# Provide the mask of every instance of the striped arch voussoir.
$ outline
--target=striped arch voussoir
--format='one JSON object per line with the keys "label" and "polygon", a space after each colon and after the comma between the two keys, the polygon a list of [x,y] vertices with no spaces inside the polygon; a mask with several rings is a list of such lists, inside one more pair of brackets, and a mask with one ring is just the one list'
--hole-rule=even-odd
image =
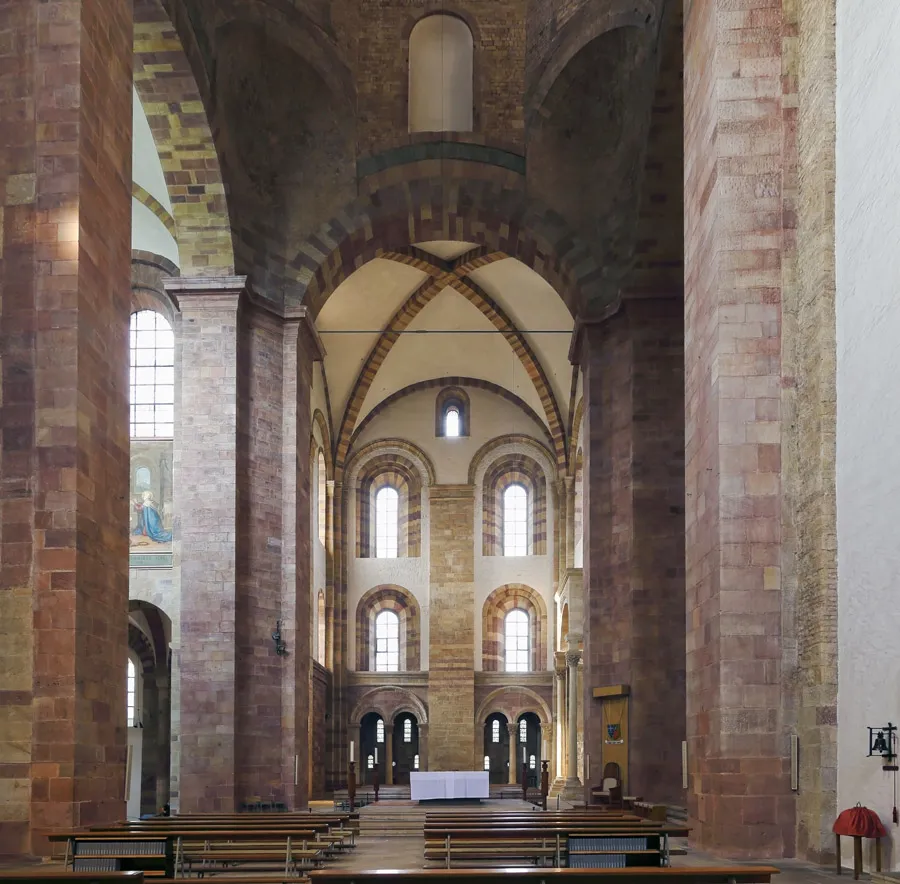
{"label": "striped arch voussoir", "polygon": [[547,658],[547,608],[541,595],[523,583],[508,583],[494,590],[485,600],[482,612],[481,640],[482,668],[486,672],[500,672],[503,668],[505,639],[504,630],[506,615],[518,607],[528,615],[531,643],[531,672],[537,672],[546,668]]}
{"label": "striped arch voussoir", "polygon": [[396,613],[401,623],[401,646],[400,651],[403,671],[419,671],[421,667],[420,616],[419,607],[414,597],[403,588],[395,585],[384,585],[373,588],[363,595],[357,606],[356,621],[357,671],[368,671],[372,668],[370,664],[374,646],[373,642],[374,622],[378,614],[386,610]]}
{"label": "striped arch voussoir", "polygon": [[[201,93],[182,39],[191,30],[185,22],[171,20],[161,0],[134,0],[134,84],[147,117],[162,165],[172,205],[182,276],[229,276],[234,274],[234,256],[226,196],[218,155]],[[178,15],[180,7],[169,3],[172,13]]]}

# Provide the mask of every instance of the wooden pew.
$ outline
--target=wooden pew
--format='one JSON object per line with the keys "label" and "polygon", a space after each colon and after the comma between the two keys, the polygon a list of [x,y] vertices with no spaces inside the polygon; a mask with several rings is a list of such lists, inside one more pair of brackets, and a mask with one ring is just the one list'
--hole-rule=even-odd
{"label": "wooden pew", "polygon": [[145,875],[140,871],[116,871],[76,872],[68,871],[57,866],[52,866],[47,868],[20,870],[21,871],[0,870],[0,881],[19,882],[33,881],[48,884],[67,884],[71,882],[78,884],[143,884]]}
{"label": "wooden pew", "polygon": [[[466,884],[502,884],[514,876],[516,880],[525,879],[536,884],[563,884],[570,881],[579,884],[768,884],[779,870],[770,866],[724,866],[611,869],[576,869],[564,868],[544,869],[498,868],[465,870]],[[390,881],[399,884],[440,884],[444,881],[458,880],[461,876],[459,871],[443,869],[419,870],[377,870],[368,871],[318,870],[310,873],[310,884],[385,884]]]}
{"label": "wooden pew", "polygon": [[[609,848],[598,846],[587,852],[591,855],[606,854],[613,856],[634,855],[639,864],[668,866],[671,852],[668,838],[686,836],[689,830],[684,827],[655,826],[650,824],[636,824],[608,827],[588,821],[583,823],[553,823],[530,825],[527,821],[517,825],[483,826],[425,825],[425,860],[442,860],[449,869],[454,860],[474,861],[519,859],[540,860],[551,859],[558,868],[569,852],[571,839],[617,839]],[[635,839],[628,849],[620,847],[624,838]],[[634,862],[626,858],[623,863]]]}
{"label": "wooden pew", "polygon": [[[203,866],[205,871],[219,871],[240,866],[259,871],[280,872],[288,877],[297,878],[302,869],[311,868],[324,860],[335,844],[334,837],[313,829],[289,828],[283,830],[217,827],[157,827],[150,833],[123,828],[100,831],[55,833],[49,836],[51,841],[67,841],[66,865],[79,866],[90,857],[115,858],[121,862],[144,863],[142,868],[147,876],[181,877],[195,865]],[[156,845],[156,850],[148,851],[146,845]],[[160,857],[164,857],[164,865],[159,864]],[[144,845],[139,851],[134,845]]]}

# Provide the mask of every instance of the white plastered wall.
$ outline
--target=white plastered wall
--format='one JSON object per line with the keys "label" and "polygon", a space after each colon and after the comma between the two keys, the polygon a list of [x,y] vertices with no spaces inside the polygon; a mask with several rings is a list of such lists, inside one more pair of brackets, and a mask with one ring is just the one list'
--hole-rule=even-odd
{"label": "white plastered wall", "polygon": [[895,774],[883,772],[879,760],[867,757],[867,727],[900,721],[900,608],[898,604],[900,495],[900,251],[900,92],[897,87],[900,52],[900,4],[878,0],[837,0],[836,203],[837,472],[839,682],[838,695],[838,811],[860,802],[878,812],[893,838],[892,866],[898,868],[897,827],[891,823]]}
{"label": "white plastered wall", "polygon": [[[354,444],[355,451],[378,439],[399,438],[418,446],[433,463],[438,484],[467,484],[470,463],[477,451],[490,440],[510,434],[526,435],[547,445],[541,427],[515,405],[488,391],[466,386],[470,402],[471,436],[447,440],[435,436],[435,401],[440,388],[419,391],[394,403],[370,423]],[[422,615],[421,633],[422,667],[428,669],[429,631],[428,627],[430,571],[428,541],[430,530],[427,488],[423,488],[422,555],[417,559],[360,559],[355,556],[356,538],[352,529],[355,524],[355,495],[351,495],[348,511],[349,578],[348,585],[349,658],[355,666],[356,652],[355,622],[357,604],[367,591],[380,584],[396,584],[410,592],[417,599]],[[482,669],[481,648],[482,607],[489,593],[500,586],[511,583],[524,583],[541,594],[548,612],[548,634],[553,628],[553,550],[555,515],[553,508],[553,476],[549,459],[546,466],[548,506],[547,555],[510,558],[482,556],[481,486],[476,487],[474,532],[476,597],[474,654],[476,670]],[[478,480],[491,460],[513,451],[525,452],[543,464],[540,454],[531,447],[512,446],[499,449],[482,462]],[[547,634],[548,668],[552,668],[552,639]],[[347,485],[353,487],[355,476]]]}

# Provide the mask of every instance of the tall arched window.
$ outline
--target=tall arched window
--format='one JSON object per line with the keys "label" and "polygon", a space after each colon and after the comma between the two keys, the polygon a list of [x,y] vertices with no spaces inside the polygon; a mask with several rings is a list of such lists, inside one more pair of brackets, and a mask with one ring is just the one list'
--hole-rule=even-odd
{"label": "tall arched window", "polygon": [[326,534],[326,508],[327,496],[326,487],[327,479],[326,466],[324,455],[320,449],[317,458],[317,494],[318,498],[317,521],[318,536],[320,543],[325,544]]}
{"label": "tall arched window", "polygon": [[385,728],[383,719],[378,719],[376,726],[376,743],[383,744],[385,741]]}
{"label": "tall arched window", "polygon": [[398,551],[399,493],[392,487],[386,486],[377,492],[375,500],[376,520],[376,558],[397,558]]}
{"label": "tall arched window", "polygon": [[319,590],[317,598],[316,621],[316,659],[320,664],[325,665],[326,651],[326,608],[324,591]]}
{"label": "tall arched window", "polygon": [[130,430],[132,438],[171,438],[174,434],[174,336],[171,326],[164,316],[152,310],[143,310],[132,314],[130,328]]}
{"label": "tall arched window", "polygon": [[473,80],[474,44],[472,34],[465,22],[453,15],[435,14],[422,19],[413,27],[409,40],[409,132],[472,132],[474,92]]}
{"label": "tall arched window", "polygon": [[454,406],[450,406],[446,411],[444,415],[444,437],[451,438],[459,437],[460,433],[460,413],[458,408]]}
{"label": "tall arched window", "polygon": [[519,607],[507,613],[505,620],[505,671],[510,672],[524,672],[529,671],[530,644],[529,637],[529,619],[527,613]]}
{"label": "tall arched window", "polygon": [[524,717],[519,720],[519,742],[523,744],[527,742],[527,722]]}
{"label": "tall arched window", "polygon": [[137,683],[135,662],[128,658],[127,665],[126,709],[127,711],[127,727],[133,727],[136,722],[136,689]]}
{"label": "tall arched window", "polygon": [[524,556],[528,554],[528,497],[526,489],[522,485],[512,484],[505,491],[503,497],[503,547],[505,556]]}
{"label": "tall arched window", "polygon": [[492,743],[500,743],[500,724],[499,719],[494,719],[492,723]]}
{"label": "tall arched window", "polygon": [[406,743],[410,743],[412,740],[412,723],[411,719],[407,718],[403,722],[403,741]]}
{"label": "tall arched window", "polygon": [[[377,615],[375,622],[375,671],[386,672],[399,672],[399,643],[400,623],[398,615],[392,611],[384,610]],[[383,728],[383,723],[379,726]]]}

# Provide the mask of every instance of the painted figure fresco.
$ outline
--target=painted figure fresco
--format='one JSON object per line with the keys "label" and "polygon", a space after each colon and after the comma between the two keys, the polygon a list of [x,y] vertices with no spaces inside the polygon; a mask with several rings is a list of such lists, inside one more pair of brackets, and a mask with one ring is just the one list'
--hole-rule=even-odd
{"label": "painted figure fresco", "polygon": [[132,442],[132,472],[131,491],[132,513],[129,530],[131,555],[161,554],[172,555],[172,521],[171,442]]}

